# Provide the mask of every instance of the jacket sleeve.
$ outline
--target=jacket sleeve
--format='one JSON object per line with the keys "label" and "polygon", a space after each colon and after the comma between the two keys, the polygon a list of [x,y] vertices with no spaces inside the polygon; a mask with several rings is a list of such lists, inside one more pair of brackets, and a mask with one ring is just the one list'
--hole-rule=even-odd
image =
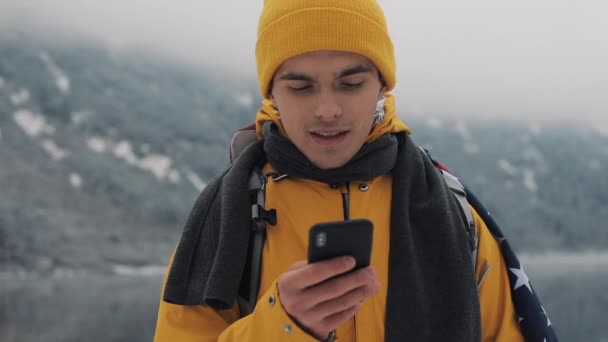
{"label": "jacket sleeve", "polygon": [[511,294],[508,271],[498,244],[486,225],[473,208],[471,208],[477,227],[479,242],[476,268],[476,272],[479,289],[482,324],[482,341],[511,342],[524,341],[518,322]]}
{"label": "jacket sleeve", "polygon": [[223,342],[240,341],[244,342],[251,341],[283,341],[306,342],[317,340],[300,329],[290,318],[283,309],[278,299],[278,293],[275,281],[264,295],[260,297],[255,309],[250,315],[240,318],[238,304],[227,310],[217,311],[210,307],[200,305],[188,306],[172,304],[161,300],[159,308],[154,341],[159,342],[171,341],[192,342],[218,341]]}

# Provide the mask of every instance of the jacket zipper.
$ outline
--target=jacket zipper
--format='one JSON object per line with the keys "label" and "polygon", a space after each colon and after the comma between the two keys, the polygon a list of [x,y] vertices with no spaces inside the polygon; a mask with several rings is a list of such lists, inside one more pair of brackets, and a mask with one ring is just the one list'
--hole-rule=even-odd
{"label": "jacket zipper", "polygon": [[[350,220],[350,183],[346,182],[340,185],[340,189],[342,198],[343,214],[344,220]],[[354,332],[355,339],[357,339],[357,327],[356,316],[353,316],[353,320]],[[329,340],[333,341],[335,337],[335,333]]]}
{"label": "jacket zipper", "polygon": [[343,212],[344,220],[349,220],[350,218],[350,198],[349,193],[350,191],[349,186],[349,182],[345,182],[340,188],[341,188],[342,201],[343,207]]}

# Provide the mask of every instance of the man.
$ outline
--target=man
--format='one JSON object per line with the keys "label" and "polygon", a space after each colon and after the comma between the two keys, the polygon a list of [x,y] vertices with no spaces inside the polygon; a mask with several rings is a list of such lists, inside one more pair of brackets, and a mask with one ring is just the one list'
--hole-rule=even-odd
{"label": "man", "polygon": [[[322,340],[357,341],[523,341],[512,301],[506,268],[498,244],[475,212],[479,253],[474,267],[460,211],[437,169],[410,139],[408,127],[396,115],[393,97],[389,93],[396,83],[393,47],[382,11],[375,0],[266,0],[260,20],[256,50],[259,86],[264,101],[255,121],[259,141],[248,147],[226,171],[207,186],[196,203],[171,262],[159,310],[155,341],[313,341]],[[375,223],[370,267],[354,270],[354,258],[346,256],[307,265],[308,229],[316,223],[364,217]],[[242,317],[237,300],[239,287],[248,263],[249,225],[251,202],[246,197],[247,177],[255,166],[261,167],[265,181],[265,209],[276,209],[276,220],[267,224],[267,235],[263,249],[259,300],[252,313]]]}

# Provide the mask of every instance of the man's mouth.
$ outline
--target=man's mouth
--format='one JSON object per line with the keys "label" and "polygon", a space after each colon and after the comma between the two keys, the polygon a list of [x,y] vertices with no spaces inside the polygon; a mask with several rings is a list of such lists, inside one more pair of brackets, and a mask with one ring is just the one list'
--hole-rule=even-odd
{"label": "man's mouth", "polygon": [[310,132],[315,136],[317,136],[323,138],[332,138],[337,137],[343,135],[347,133],[347,131],[333,131],[317,132]]}
{"label": "man's mouth", "polygon": [[332,146],[341,143],[345,138],[349,131],[345,130],[336,130],[334,131],[314,131],[310,132],[311,136],[316,143],[325,146]]}

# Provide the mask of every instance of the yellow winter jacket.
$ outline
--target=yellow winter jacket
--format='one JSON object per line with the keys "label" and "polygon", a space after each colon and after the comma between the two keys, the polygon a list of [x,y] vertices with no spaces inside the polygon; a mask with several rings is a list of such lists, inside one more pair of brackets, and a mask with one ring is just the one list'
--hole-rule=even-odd
{"label": "yellow winter jacket", "polygon": [[[350,191],[350,219],[369,218],[374,224],[373,246],[370,266],[376,270],[381,286],[379,293],[365,301],[354,318],[337,328],[338,342],[361,341],[384,341],[385,313],[388,280],[389,232],[392,179],[389,174],[372,179],[351,183],[349,187],[333,188],[324,183],[304,179],[286,178],[268,183],[266,189],[266,208],[277,208],[278,219],[276,226],[268,224],[267,237],[264,245],[260,292],[255,310],[248,316],[240,318],[237,303],[229,310],[219,311],[203,306],[182,306],[160,301],[155,337],[155,342],[176,341],[225,341],[253,342],[262,341],[317,341],[296,326],[282,308],[276,285],[276,279],[295,262],[307,259],[308,230],[314,223],[343,220],[342,191]],[[479,216],[474,212],[479,241],[476,273],[480,286],[479,290],[483,341],[503,341],[514,342],[523,341],[514,310],[506,267],[497,243]],[[367,140],[371,141],[384,134],[410,130],[395,113],[395,102],[393,96],[386,94],[385,119],[373,129]],[[261,127],[265,121],[271,120],[277,124],[283,134],[280,116],[267,98],[256,117],[258,137],[262,136]],[[269,164],[262,169],[264,173],[274,171]]]}
{"label": "yellow winter jacket", "polygon": [[[182,306],[160,301],[155,342],[177,341],[316,341],[313,337],[300,330],[283,310],[279,300],[274,301],[269,298],[278,298],[276,279],[294,263],[307,258],[308,230],[315,223],[343,219],[342,197],[341,192],[350,191],[350,218],[369,218],[374,224],[374,232],[371,265],[377,272],[381,286],[378,294],[366,300],[355,317],[337,329],[338,341],[384,341],[384,324],[388,279],[388,272],[390,205],[377,205],[391,202],[391,175],[385,175],[370,180],[350,183],[349,187],[333,188],[324,183],[302,179],[286,178],[268,183],[266,190],[266,208],[277,208],[278,218],[276,226],[268,225],[268,233],[263,252],[263,261],[259,301],[253,314],[239,319],[239,309],[236,303],[232,309],[221,311],[202,306]],[[523,341],[516,318],[510,292],[507,271],[497,243],[478,215],[474,212],[479,238],[478,257],[476,271],[480,288],[480,298],[483,341]],[[263,173],[273,171],[270,165],[266,165]]]}

